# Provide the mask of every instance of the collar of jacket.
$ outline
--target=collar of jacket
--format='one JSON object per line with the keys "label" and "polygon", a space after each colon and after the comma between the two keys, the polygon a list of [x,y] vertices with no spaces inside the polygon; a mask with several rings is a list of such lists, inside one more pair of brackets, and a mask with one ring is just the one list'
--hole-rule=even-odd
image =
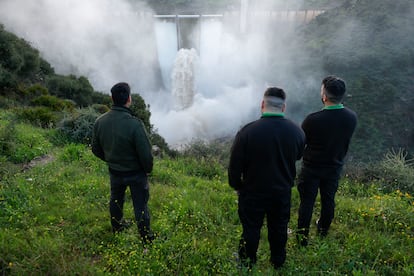
{"label": "collar of jacket", "polygon": [[132,114],[132,110],[127,107],[124,106],[114,105],[111,108],[111,110],[114,110],[127,112],[131,114]]}
{"label": "collar of jacket", "polygon": [[336,105],[326,106],[322,109],[325,110],[330,110],[339,109],[343,109],[344,107],[344,105],[343,104],[340,104]]}
{"label": "collar of jacket", "polygon": [[284,113],[282,112],[278,113],[264,112],[263,112],[261,116],[262,118],[267,117],[284,117]]}

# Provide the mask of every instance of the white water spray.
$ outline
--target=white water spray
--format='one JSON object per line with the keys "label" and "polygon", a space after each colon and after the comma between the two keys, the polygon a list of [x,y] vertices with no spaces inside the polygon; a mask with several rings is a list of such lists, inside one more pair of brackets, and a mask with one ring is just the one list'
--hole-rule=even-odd
{"label": "white water spray", "polygon": [[196,62],[198,58],[197,53],[195,49],[180,49],[176,57],[172,74],[172,95],[174,99],[174,108],[177,110],[181,110],[190,107],[193,103],[195,84],[195,70]]}

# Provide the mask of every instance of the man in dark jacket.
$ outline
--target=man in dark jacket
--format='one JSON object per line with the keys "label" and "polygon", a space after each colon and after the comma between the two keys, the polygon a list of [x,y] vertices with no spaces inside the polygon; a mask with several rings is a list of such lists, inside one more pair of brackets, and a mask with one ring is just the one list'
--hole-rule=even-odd
{"label": "man in dark jacket", "polygon": [[150,228],[150,217],[147,204],[149,197],[149,188],[147,176],[152,170],[153,166],[153,159],[150,143],[142,121],[132,115],[130,107],[132,101],[129,84],[125,83],[119,83],[112,86],[111,93],[113,104],[111,110],[101,116],[96,120],[93,130],[92,150],[94,154],[108,164],[111,188],[110,207],[111,222],[113,231],[118,232],[124,230],[125,225],[123,221],[123,208],[126,189],[129,185],[135,214],[135,218],[140,234],[143,239],[144,243],[150,242],[153,237]]}
{"label": "man in dark jacket", "polygon": [[346,89],[345,82],[341,79],[334,76],[328,76],[322,81],[321,92],[321,96],[324,107],[322,110],[311,114],[306,117],[302,124],[302,128],[306,136],[306,145],[303,158],[303,164],[298,183],[298,189],[300,196],[300,200],[297,237],[300,245],[306,246],[308,242],[309,228],[316,196],[319,188],[321,203],[321,210],[320,217],[317,221],[317,231],[322,236],[326,236],[334,216],[335,201],[334,200],[337,189],[341,171],[351,138],[356,127],[357,119],[355,112],[343,106],[342,102]]}
{"label": "man in dark jacket", "polygon": [[243,230],[239,245],[239,257],[242,264],[250,268],[257,260],[256,255],[259,243],[261,229],[265,215],[267,219],[267,226],[271,255],[270,261],[275,268],[282,266],[286,258],[287,226],[290,219],[291,192],[296,172],[295,162],[301,158],[304,149],[305,137],[303,131],[295,124],[284,117],[286,94],[281,88],[271,87],[265,91],[261,107],[262,114],[261,118],[244,126],[236,135],[231,151],[230,163],[228,171],[229,183],[238,193],[238,211]]}

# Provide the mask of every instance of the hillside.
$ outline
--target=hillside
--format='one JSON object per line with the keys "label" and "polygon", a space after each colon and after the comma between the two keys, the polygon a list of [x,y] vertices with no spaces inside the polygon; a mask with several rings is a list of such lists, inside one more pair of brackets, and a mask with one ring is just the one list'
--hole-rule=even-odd
{"label": "hillside", "polygon": [[[159,236],[145,255],[135,226],[118,235],[112,235],[108,212],[109,188],[107,166],[94,156],[86,145],[57,143],[60,139],[53,130],[46,130],[26,124],[17,124],[11,138],[18,149],[9,155],[17,160],[22,153],[48,156],[41,162],[35,162],[12,174],[13,169],[2,161],[2,177],[0,185],[0,275],[11,275],[196,275],[275,275],[268,261],[269,251],[264,230],[259,250],[258,266],[249,274],[238,270],[235,254],[241,229],[237,214],[237,196],[227,183],[225,165],[217,158],[213,148],[196,148],[175,158],[156,158],[153,172],[150,178],[150,207],[153,228]],[[414,199],[409,193],[394,189],[386,193],[380,186],[383,180],[363,182],[346,177],[341,182],[337,198],[337,213],[329,236],[325,239],[317,238],[315,229],[311,230],[310,245],[306,248],[297,247],[294,235],[299,198],[296,188],[293,189],[291,220],[289,227],[293,231],[288,240],[286,265],[279,271],[279,275],[319,275],[327,273],[337,275],[412,275],[414,271]],[[125,205],[125,215],[128,220],[133,218],[132,204],[128,195]],[[1,111],[0,116],[0,126],[6,126],[12,114]],[[412,168],[405,170],[405,175],[411,172],[410,184],[414,178],[414,172]],[[4,138],[4,128],[0,128],[2,135]],[[321,208],[317,203],[316,212]]]}
{"label": "hillside", "polygon": [[[336,9],[329,10],[317,18],[302,30],[303,44],[307,56],[300,56],[305,61],[297,60],[306,66],[305,71],[314,76],[315,68],[322,68],[323,74],[335,74],[344,78],[347,82],[349,95],[344,103],[357,112],[359,117],[359,124],[351,148],[350,156],[367,161],[377,159],[389,148],[403,148],[409,151],[412,157],[414,150],[414,112],[411,107],[414,103],[414,50],[412,46],[414,42],[414,29],[411,22],[414,17],[414,2],[410,0],[389,1],[385,0],[370,1],[366,0],[349,0]],[[311,69],[305,64],[312,64]]]}

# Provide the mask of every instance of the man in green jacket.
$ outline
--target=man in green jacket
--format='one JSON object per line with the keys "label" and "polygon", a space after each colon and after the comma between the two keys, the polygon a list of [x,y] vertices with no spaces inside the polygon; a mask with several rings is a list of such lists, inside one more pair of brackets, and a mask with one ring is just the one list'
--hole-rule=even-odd
{"label": "man in green jacket", "polygon": [[142,121],[132,115],[130,108],[132,101],[130,87],[127,83],[117,83],[111,89],[111,93],[113,104],[111,110],[99,117],[96,121],[93,129],[92,152],[99,158],[106,162],[108,165],[110,177],[111,195],[110,200],[110,211],[112,228],[115,233],[124,230],[126,226],[123,220],[123,208],[126,188],[129,186],[131,194],[137,226],[144,243],[152,242],[153,236],[150,227],[150,217],[147,203],[149,198],[149,186],[147,176],[152,170],[153,166],[153,159],[150,143]]}

